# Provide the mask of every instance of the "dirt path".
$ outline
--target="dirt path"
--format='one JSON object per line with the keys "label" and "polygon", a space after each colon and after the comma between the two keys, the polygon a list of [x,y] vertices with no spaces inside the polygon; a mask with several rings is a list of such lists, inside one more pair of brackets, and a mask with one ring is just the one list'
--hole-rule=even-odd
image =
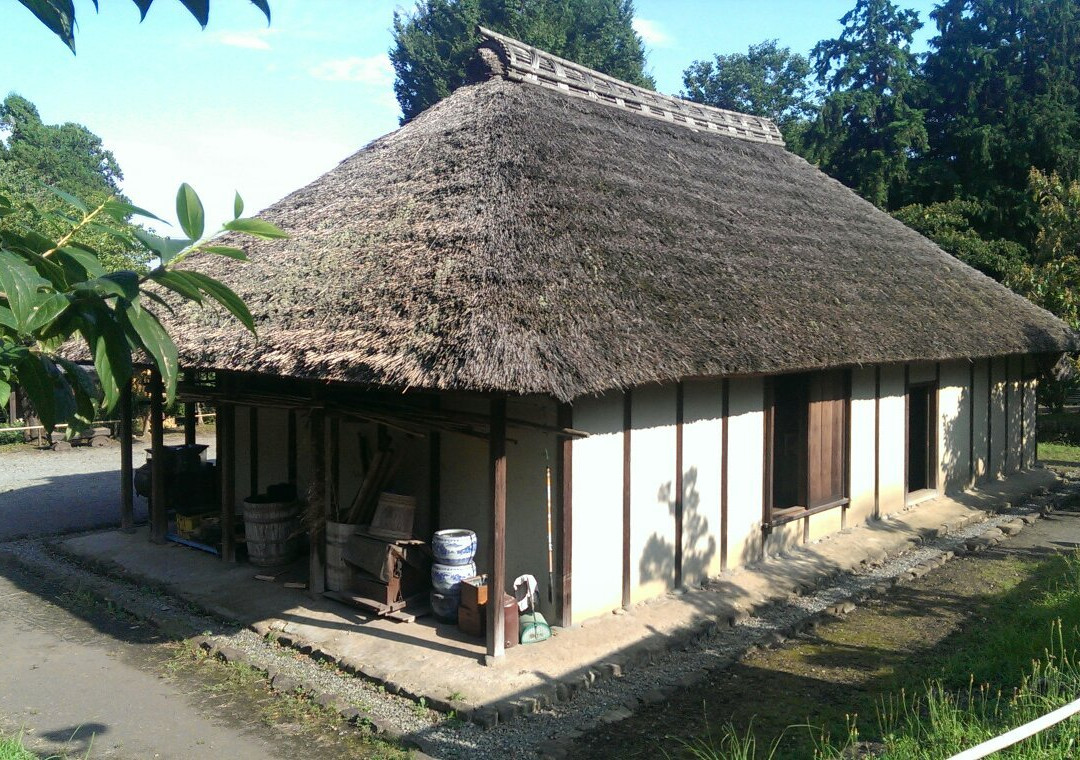
{"label": "dirt path", "polygon": [[[930,574],[892,589],[885,596],[867,601],[846,617],[826,622],[778,647],[748,653],[730,668],[710,672],[704,679],[670,697],[666,703],[639,710],[631,718],[586,734],[575,742],[568,757],[613,758],[657,757],[662,749],[677,758],[683,743],[716,732],[729,721],[742,730],[752,724],[757,737],[776,737],[788,726],[807,723],[826,726],[833,736],[845,737],[847,716],[858,713],[862,736],[871,738],[877,730],[876,712],[882,697],[905,688],[909,693],[920,690],[923,683],[936,675],[927,667],[953,651],[951,640],[964,629],[981,624],[990,607],[1013,595],[1023,595],[1036,562],[1056,552],[1071,552],[1080,546],[1080,512],[1064,511],[1043,519],[991,550],[954,559]],[[779,757],[808,757],[813,750],[806,730],[789,730]]]}

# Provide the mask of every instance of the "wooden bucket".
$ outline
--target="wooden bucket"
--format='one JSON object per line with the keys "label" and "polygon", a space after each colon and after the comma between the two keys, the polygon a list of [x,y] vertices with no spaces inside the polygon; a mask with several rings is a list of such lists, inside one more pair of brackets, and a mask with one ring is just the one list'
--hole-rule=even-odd
{"label": "wooden bucket", "polygon": [[354,583],[355,569],[344,561],[344,550],[350,539],[356,530],[356,525],[335,522],[327,520],[326,525],[326,586],[328,590],[341,592],[353,590]]}
{"label": "wooden bucket", "polygon": [[243,505],[243,515],[245,527],[245,536],[249,562],[255,566],[268,567],[287,564],[297,557],[298,549],[299,519],[299,506],[297,502],[266,502],[252,501],[245,499]]}

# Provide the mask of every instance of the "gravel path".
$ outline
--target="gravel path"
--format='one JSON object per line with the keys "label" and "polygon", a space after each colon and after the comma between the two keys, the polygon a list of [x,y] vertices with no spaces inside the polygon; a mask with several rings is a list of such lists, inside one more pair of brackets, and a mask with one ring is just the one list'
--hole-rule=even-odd
{"label": "gravel path", "polygon": [[[55,553],[45,541],[31,540],[2,544],[0,550],[47,572],[63,575],[141,617],[153,620],[163,627],[178,626],[189,634],[202,630],[215,633],[203,641],[224,659],[248,662],[266,672],[279,692],[302,688],[324,705],[341,711],[345,718],[365,721],[387,735],[398,736],[432,756],[447,758],[560,757],[566,754],[569,742],[599,725],[616,722],[649,705],[666,700],[666,695],[701,679],[708,671],[729,665],[750,647],[778,644],[822,614],[848,612],[858,600],[885,592],[895,583],[921,574],[976,545],[995,541],[1018,526],[1021,518],[1031,522],[1060,493],[1036,498],[943,537],[924,542],[912,550],[856,572],[837,575],[826,588],[772,606],[730,627],[720,627],[680,651],[660,651],[651,662],[616,677],[600,681],[568,702],[559,703],[490,730],[447,718],[242,629],[238,630],[173,602],[163,605],[160,595],[134,584],[87,574],[86,569]],[[1080,482],[1069,481],[1063,497],[1080,497]]]}
{"label": "gravel path", "polygon": [[[101,448],[77,447],[66,451],[26,450],[0,453],[0,541],[19,537],[78,531],[119,525],[120,481],[120,449],[118,444]],[[147,519],[146,499],[135,497],[135,518],[138,523]],[[134,451],[135,467],[143,463],[146,444],[136,440]],[[166,444],[183,443],[183,436],[166,436]],[[213,447],[214,437],[197,439]],[[214,458],[212,449],[207,458]]]}

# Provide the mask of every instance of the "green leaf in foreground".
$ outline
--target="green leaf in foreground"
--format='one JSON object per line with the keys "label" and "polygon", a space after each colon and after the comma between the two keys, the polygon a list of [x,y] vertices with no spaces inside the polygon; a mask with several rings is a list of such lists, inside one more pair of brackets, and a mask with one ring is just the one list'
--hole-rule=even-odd
{"label": "green leaf in foreground", "polygon": [[213,278],[198,272],[186,271],[185,275],[196,283],[199,289],[218,302],[239,320],[253,335],[256,331],[253,317],[244,302],[227,286]]}
{"label": "green leaf in foreground", "polygon": [[234,219],[239,219],[243,211],[244,207],[244,202],[238,191],[236,191],[234,199]]}
{"label": "green leaf in foreground", "polygon": [[173,401],[178,375],[178,352],[174,342],[157,319],[147,310],[137,308],[133,303],[123,303],[123,315],[141,346],[149,353],[161,374],[167,393],[168,404]]}
{"label": "green leaf in foreground", "polygon": [[181,227],[187,236],[193,240],[198,240],[203,236],[205,220],[203,205],[193,188],[188,183],[182,183],[177,193],[176,202],[176,211]]}
{"label": "green leaf in foreground", "polygon": [[204,246],[201,250],[218,255],[224,256],[238,260],[244,261],[248,260],[246,253],[241,249],[225,246]]}
{"label": "green leaf in foreground", "polygon": [[250,218],[241,218],[227,222],[223,225],[226,230],[246,233],[262,239],[286,239],[289,235],[273,224],[262,219]]}

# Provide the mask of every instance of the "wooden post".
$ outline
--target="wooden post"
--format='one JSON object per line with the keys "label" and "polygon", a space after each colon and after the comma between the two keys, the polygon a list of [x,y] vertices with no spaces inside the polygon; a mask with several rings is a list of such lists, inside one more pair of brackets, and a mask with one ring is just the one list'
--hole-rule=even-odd
{"label": "wooden post", "polygon": [[487,607],[487,649],[486,664],[494,664],[494,660],[504,655],[506,631],[503,604],[505,580],[505,532],[507,479],[506,460],[506,396],[499,395],[491,399],[490,412],[491,419],[490,426],[489,451],[492,507],[490,537],[490,550],[491,572],[489,578],[489,597]]}
{"label": "wooden post", "polygon": [[[573,440],[568,436],[559,440],[559,458],[557,464],[561,482],[560,514],[559,573],[559,618],[561,626],[568,627],[572,625],[572,576],[573,510],[572,474],[573,468]],[[573,424],[572,407],[568,404],[559,404],[558,419],[560,427],[571,428]]]}
{"label": "wooden post", "polygon": [[[236,562],[235,542],[235,510],[236,506],[235,489],[235,407],[232,403],[222,400],[216,406],[216,426],[218,439],[217,466],[221,497],[221,559],[225,562]],[[218,382],[226,388],[226,399],[230,388],[228,381]]]}
{"label": "wooden post", "polygon": [[631,492],[632,478],[631,474],[632,454],[632,390],[624,390],[623,427],[622,510],[622,544],[621,593],[621,605],[624,609],[629,608],[631,601],[631,552],[630,548],[631,534]]}
{"label": "wooden post", "polygon": [[151,370],[150,391],[150,416],[152,457],[151,474],[152,479],[150,521],[150,540],[155,543],[164,543],[167,530],[167,512],[165,480],[163,429],[163,388],[161,374],[155,368]]}
{"label": "wooden post", "polygon": [[308,446],[310,458],[310,472],[308,480],[308,506],[310,522],[309,539],[309,593],[315,597],[321,596],[325,589],[325,531],[326,505],[325,482],[326,474],[324,409],[313,406],[310,411]]}
{"label": "wooden post", "polygon": [[287,441],[287,456],[288,482],[295,487],[298,485],[298,465],[297,442],[297,413],[295,409],[289,409],[288,414]]}
{"label": "wooden post", "polygon": [[674,517],[675,521],[674,572],[673,584],[675,588],[683,588],[684,584],[683,568],[684,560],[684,481],[683,468],[684,386],[681,382],[676,384],[676,460],[673,486],[674,490]]}
{"label": "wooden post", "polygon": [[121,530],[126,533],[134,533],[133,451],[132,385],[130,378],[120,389],[120,408],[121,482]]}
{"label": "wooden post", "polygon": [[340,477],[340,417],[334,416],[329,419],[328,431],[329,436],[327,457],[330,465],[326,468],[326,482],[325,495],[328,518],[338,522],[338,514],[343,507],[339,499]]}
{"label": "wooden post", "polygon": [[258,407],[253,405],[248,407],[248,412],[249,474],[249,495],[254,498],[259,492],[259,448]]}
{"label": "wooden post", "polygon": [[193,446],[196,442],[196,426],[197,422],[196,413],[196,402],[192,401],[187,401],[185,405],[184,427],[185,443],[186,446]]}

